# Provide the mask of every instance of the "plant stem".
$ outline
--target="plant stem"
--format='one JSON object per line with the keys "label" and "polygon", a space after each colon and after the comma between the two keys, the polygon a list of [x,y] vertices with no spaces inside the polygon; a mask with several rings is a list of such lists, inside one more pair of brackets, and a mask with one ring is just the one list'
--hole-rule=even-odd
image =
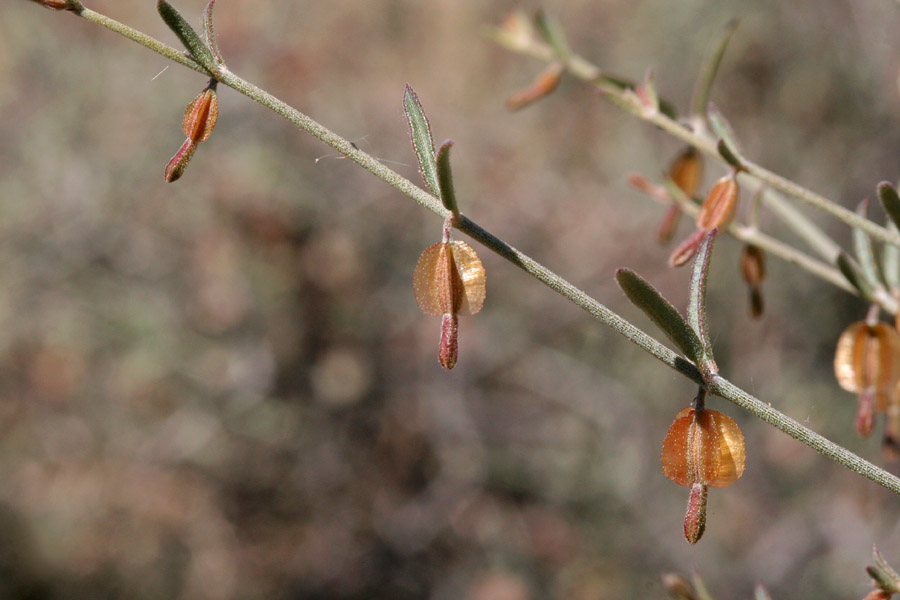
{"label": "plant stem", "polygon": [[[599,68],[580,56],[572,54],[565,63],[568,71],[576,77],[594,85],[612,100],[639,118],[651,123],[727,165],[719,153],[714,141],[693,131],[659,111],[653,113],[643,112],[632,107],[621,88],[607,83]],[[829,214],[848,225],[863,230],[874,238],[885,243],[900,246],[900,235],[874,223],[822,196],[742,157],[745,168],[744,173],[782,192]],[[553,60],[552,50],[544,43],[534,39],[528,47],[514,46],[504,43],[502,36],[493,35],[494,39],[512,51],[536,57],[545,61]]]}
{"label": "plant stem", "polygon": [[179,64],[206,75],[210,75],[207,70],[185,53],[167,45],[162,42],[124,24],[95,11],[82,7],[73,13],[81,17],[104,27],[138,43]]}
{"label": "plant stem", "polygon": [[[456,227],[551,288],[659,360],[700,385],[704,385],[701,374],[693,364],[541,264],[520,252],[461,214],[456,221]],[[443,219],[452,215],[439,200],[353,145],[348,141],[267,92],[237,76],[221,65],[213,75],[219,81],[267,107],[333,148]],[[741,407],[835,461],[900,495],[900,479],[820,436],[718,376],[713,378],[709,390]],[[200,65],[183,54],[142,33],[88,9],[82,9],[76,13],[198,72],[207,73]]]}
{"label": "plant stem", "polygon": [[892,474],[863,459],[850,451],[807,428],[721,377],[716,377],[709,386],[709,392],[722,397],[751,413],[832,460],[896,493],[900,493],[900,479]]}

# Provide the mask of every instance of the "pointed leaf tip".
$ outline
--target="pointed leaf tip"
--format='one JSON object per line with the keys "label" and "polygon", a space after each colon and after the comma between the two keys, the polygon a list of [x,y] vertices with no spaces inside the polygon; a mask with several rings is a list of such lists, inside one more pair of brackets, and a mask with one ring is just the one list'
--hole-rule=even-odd
{"label": "pointed leaf tip", "polygon": [[446,140],[439,149],[437,155],[437,172],[440,191],[440,198],[445,208],[451,212],[454,216],[458,216],[459,212],[454,190],[450,165],[450,150],[453,145],[453,140]]}
{"label": "pointed leaf tip", "polygon": [[900,227],[900,197],[892,184],[885,180],[877,185],[877,193],[880,201],[887,215],[894,224]]}
{"label": "pointed leaf tip", "polygon": [[158,12],[164,21],[187,49],[193,58],[211,73],[215,70],[217,65],[210,50],[193,28],[171,4],[165,0],[158,0],[157,5]]}
{"label": "pointed leaf tip", "polygon": [[701,341],[703,353],[703,361],[696,364],[705,377],[714,374],[717,370],[713,355],[711,342],[709,334],[705,307],[707,282],[713,246],[718,230],[715,228],[705,234],[699,246],[691,275],[688,317],[691,326]]}
{"label": "pointed leaf tip", "polygon": [[417,95],[411,86],[407,83],[405,87],[403,102],[411,137],[420,168],[420,172],[433,195],[440,198],[440,190],[434,145],[429,123]]}

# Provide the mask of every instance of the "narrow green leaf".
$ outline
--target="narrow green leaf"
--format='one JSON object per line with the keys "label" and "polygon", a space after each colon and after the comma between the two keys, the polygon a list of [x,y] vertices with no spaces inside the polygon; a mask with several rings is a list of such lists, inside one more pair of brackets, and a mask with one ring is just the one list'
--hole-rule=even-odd
{"label": "narrow green leaf", "polygon": [[697,364],[704,376],[712,374],[717,371],[712,352],[712,346],[709,335],[705,308],[706,288],[713,245],[719,229],[713,229],[705,235],[698,249],[694,263],[690,283],[688,317],[689,323],[701,341],[703,356],[703,361]]}
{"label": "narrow green leaf", "polygon": [[211,73],[215,70],[216,65],[211,52],[196,32],[172,5],[165,0],[158,0],[157,8],[159,13],[164,21],[196,60]]}
{"label": "narrow green leaf", "polygon": [[444,206],[455,215],[459,215],[459,211],[455,196],[450,165],[450,150],[453,145],[452,140],[447,140],[440,147],[437,154],[437,171],[440,190],[440,197]]}
{"label": "narrow green leaf", "polygon": [[440,187],[438,177],[436,160],[433,141],[429,123],[416,94],[409,84],[406,84],[404,96],[404,108],[409,126],[411,137],[420,168],[420,172],[431,191],[435,196],[440,197]]}
{"label": "narrow green leaf", "polygon": [[639,308],[657,325],[688,359],[698,364],[703,355],[700,339],[673,305],[667,300],[649,283],[631,270],[624,268],[619,268],[616,273],[617,282],[630,301]]}
{"label": "narrow green leaf", "polygon": [[694,115],[701,115],[705,113],[709,101],[710,91],[730,39],[737,27],[738,19],[732,19],[725,26],[711,46],[702,66],[692,95],[691,110]]}
{"label": "narrow green leaf", "polygon": [[[900,248],[892,244],[885,244],[882,249],[882,271],[886,283],[892,295],[896,295],[900,290]],[[887,229],[895,233],[900,233],[900,229],[889,219],[886,224]]]}
{"label": "narrow green leaf", "polygon": [[897,190],[889,182],[883,181],[877,185],[877,193],[880,201],[887,215],[894,224],[900,227],[900,196],[898,196]]}
{"label": "narrow green leaf", "polygon": [[705,583],[699,575],[695,573],[693,577],[693,581],[695,589],[697,594],[698,600],[714,600],[708,589],[705,584]]}
{"label": "narrow green leaf", "polygon": [[565,62],[570,58],[571,52],[561,26],[557,20],[548,16],[543,9],[539,9],[535,15],[535,24],[538,31],[547,43],[553,50],[557,58]]}
{"label": "narrow green leaf", "polygon": [[[870,237],[865,232],[858,228],[853,228],[853,232],[854,250],[856,257],[860,264],[862,275],[867,279],[870,286],[874,289],[882,287],[883,278],[878,267],[878,262],[875,255],[875,251]],[[865,218],[867,217],[869,199],[864,199],[857,207],[857,214]]]}
{"label": "narrow green leaf", "polygon": [[835,264],[850,284],[859,291],[860,295],[865,299],[872,300],[874,291],[861,271],[860,267],[849,257],[842,251],[838,256]]}
{"label": "narrow green leaf", "polygon": [[219,65],[224,64],[224,61],[219,50],[213,20],[213,10],[216,0],[209,0],[202,18],[202,23],[205,41],[215,60]]}
{"label": "narrow green leaf", "polygon": [[900,575],[890,566],[877,549],[873,546],[873,555],[876,565],[875,569],[880,572],[882,579],[872,577],[876,579],[884,590],[893,593],[900,593]]}

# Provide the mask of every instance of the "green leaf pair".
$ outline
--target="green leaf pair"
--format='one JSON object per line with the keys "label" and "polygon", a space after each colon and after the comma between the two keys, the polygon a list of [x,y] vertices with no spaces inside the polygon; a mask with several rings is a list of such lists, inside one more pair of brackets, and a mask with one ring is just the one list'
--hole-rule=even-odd
{"label": "green leaf pair", "polygon": [[656,288],[631,270],[623,268],[617,271],[616,280],[630,301],[643,311],[698,368],[706,380],[717,374],[718,370],[713,357],[705,311],[706,284],[714,239],[718,231],[715,229],[706,234],[698,250],[691,277],[689,308],[687,321],[678,311]]}
{"label": "green leaf pair", "polygon": [[433,140],[429,123],[418,97],[408,83],[404,95],[404,110],[409,124],[410,134],[423,178],[433,194],[440,198],[445,208],[455,216],[459,216],[459,212],[452,181],[449,156],[453,143],[450,139],[443,143],[435,155]]}
{"label": "green leaf pair", "polygon": [[193,58],[205,68],[211,76],[224,62],[218,48],[213,24],[212,15],[215,0],[210,0],[203,14],[202,20],[205,42],[191,26],[171,4],[165,0],[158,0],[157,8],[160,15],[164,21],[188,50]]}

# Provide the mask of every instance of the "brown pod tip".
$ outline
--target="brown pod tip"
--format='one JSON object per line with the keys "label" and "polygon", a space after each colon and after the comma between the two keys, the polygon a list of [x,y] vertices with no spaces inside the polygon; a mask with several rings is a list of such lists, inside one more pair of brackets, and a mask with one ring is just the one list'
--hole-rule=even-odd
{"label": "brown pod tip", "polygon": [[707,486],[702,484],[697,483],[692,485],[684,521],[684,534],[687,541],[691,544],[696,544],[701,538],[705,530],[706,520],[707,498]]}

